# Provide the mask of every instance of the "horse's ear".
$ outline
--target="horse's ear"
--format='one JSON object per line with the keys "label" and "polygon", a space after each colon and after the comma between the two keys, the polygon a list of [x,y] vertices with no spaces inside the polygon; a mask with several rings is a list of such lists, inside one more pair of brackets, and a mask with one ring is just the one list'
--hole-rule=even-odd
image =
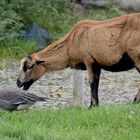
{"label": "horse's ear", "polygon": [[38,60],[36,62],[37,65],[40,64],[44,63],[46,61]]}

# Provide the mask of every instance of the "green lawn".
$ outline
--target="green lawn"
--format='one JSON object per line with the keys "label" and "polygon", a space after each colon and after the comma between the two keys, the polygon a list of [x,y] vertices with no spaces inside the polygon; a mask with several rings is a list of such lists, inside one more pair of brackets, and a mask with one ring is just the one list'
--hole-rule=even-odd
{"label": "green lawn", "polygon": [[111,105],[101,106],[97,108],[94,108],[90,110],[86,108],[71,107],[63,109],[53,110],[54,109],[49,110],[33,109],[29,112],[15,112],[11,113],[2,111],[0,111],[0,140],[140,140],[140,104],[138,105],[126,104],[128,105]]}

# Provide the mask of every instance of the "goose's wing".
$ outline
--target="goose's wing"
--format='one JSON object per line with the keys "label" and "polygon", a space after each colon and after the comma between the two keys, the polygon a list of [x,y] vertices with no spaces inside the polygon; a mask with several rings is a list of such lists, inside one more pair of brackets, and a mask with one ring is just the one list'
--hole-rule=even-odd
{"label": "goose's wing", "polygon": [[28,93],[20,89],[14,88],[7,88],[9,89],[1,90],[0,91],[0,99],[8,101],[9,101],[13,102],[11,103],[15,105],[24,104],[32,104],[38,101],[46,101],[46,98],[45,97],[41,97],[30,93]]}
{"label": "goose's wing", "polygon": [[14,98],[11,100],[10,101],[14,104],[33,104],[38,101],[46,101],[45,97],[40,97],[36,95],[32,94],[27,93],[29,94],[22,93],[24,94],[18,95]]}
{"label": "goose's wing", "polygon": [[35,102],[40,101],[46,101],[47,97],[42,97],[29,93],[25,94],[24,95],[25,98]]}
{"label": "goose's wing", "polygon": [[0,99],[3,100],[11,102],[13,104],[21,104],[26,103],[29,101],[23,96],[25,96],[25,92],[24,91],[12,88],[8,89],[2,90],[0,90]]}
{"label": "goose's wing", "polygon": [[21,94],[22,93],[15,90],[5,89],[7,90],[0,90],[0,99],[6,100],[9,101],[15,98]]}
{"label": "goose's wing", "polygon": [[3,110],[13,111],[17,109],[17,105],[15,105],[8,101],[0,99],[0,108],[5,109]]}
{"label": "goose's wing", "polygon": [[23,97],[25,96],[20,96],[10,101],[13,106],[16,106],[16,110],[23,110],[27,109],[35,103],[35,102],[29,100],[25,98]]}
{"label": "goose's wing", "polygon": [[40,97],[33,94],[28,94],[30,93],[26,94],[22,94],[22,96],[20,96],[15,99],[14,100],[14,105],[18,106],[17,107],[17,110],[23,110],[27,109],[35,103],[39,101],[46,101],[44,97]]}

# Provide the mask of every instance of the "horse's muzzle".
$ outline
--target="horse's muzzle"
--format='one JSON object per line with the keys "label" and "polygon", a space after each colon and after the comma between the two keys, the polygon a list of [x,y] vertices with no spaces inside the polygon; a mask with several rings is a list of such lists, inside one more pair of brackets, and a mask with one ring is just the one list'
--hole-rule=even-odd
{"label": "horse's muzzle", "polygon": [[27,82],[21,83],[19,79],[17,79],[17,85],[19,88],[23,87],[23,90],[28,90],[32,84],[33,84],[35,80],[32,80],[31,78],[31,80]]}

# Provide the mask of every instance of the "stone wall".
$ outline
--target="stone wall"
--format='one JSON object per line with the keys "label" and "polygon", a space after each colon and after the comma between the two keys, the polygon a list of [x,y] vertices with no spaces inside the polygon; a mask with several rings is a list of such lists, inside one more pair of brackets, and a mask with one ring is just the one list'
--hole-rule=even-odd
{"label": "stone wall", "polygon": [[121,8],[124,8],[129,9],[129,8],[133,9],[137,11],[140,11],[140,0],[116,0],[118,4],[119,4]]}
{"label": "stone wall", "polygon": [[100,7],[105,7],[107,4],[107,0],[81,0],[81,3],[85,5],[90,5]]}
{"label": "stone wall", "polygon": [[[138,11],[140,11],[140,0],[114,0],[114,6],[118,6],[119,4],[119,7],[126,9],[132,9]],[[109,2],[109,0],[81,0],[81,3],[85,5],[90,5],[98,7],[106,7]]]}

